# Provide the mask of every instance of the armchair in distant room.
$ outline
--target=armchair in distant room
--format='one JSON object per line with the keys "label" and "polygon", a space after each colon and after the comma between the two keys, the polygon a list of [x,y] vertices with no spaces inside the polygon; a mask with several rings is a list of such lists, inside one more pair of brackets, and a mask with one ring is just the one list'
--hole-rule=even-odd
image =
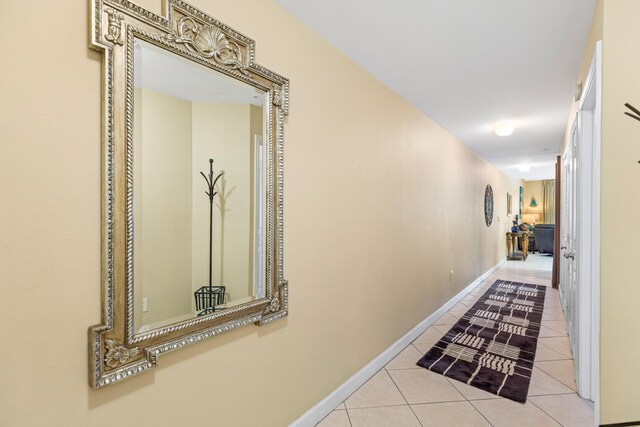
{"label": "armchair in distant room", "polygon": [[537,248],[540,254],[544,253],[553,254],[554,248],[554,240],[555,224],[537,224],[533,230],[534,235]]}
{"label": "armchair in distant room", "polygon": [[[519,225],[518,227],[520,231],[529,231],[528,242],[529,242],[528,247],[528,253],[534,253],[538,250],[535,241],[535,237],[532,231],[533,230],[533,226],[526,222]],[[522,239],[518,239],[518,249],[522,251]]]}

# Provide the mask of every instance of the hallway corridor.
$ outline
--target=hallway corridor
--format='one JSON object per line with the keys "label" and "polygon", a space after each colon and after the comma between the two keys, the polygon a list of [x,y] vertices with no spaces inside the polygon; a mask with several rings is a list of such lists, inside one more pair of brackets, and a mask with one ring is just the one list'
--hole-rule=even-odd
{"label": "hallway corridor", "polygon": [[[580,398],[576,393],[573,359],[564,325],[564,317],[560,304],[558,291],[550,287],[552,257],[532,253],[526,261],[508,261],[432,325],[418,338],[317,425],[321,427],[433,426],[462,427],[483,426],[506,427],[546,426],[587,427],[593,426],[593,404]],[[494,395],[416,366],[416,362],[429,350],[497,279],[511,280],[548,286],[541,329],[527,403],[523,405]]]}

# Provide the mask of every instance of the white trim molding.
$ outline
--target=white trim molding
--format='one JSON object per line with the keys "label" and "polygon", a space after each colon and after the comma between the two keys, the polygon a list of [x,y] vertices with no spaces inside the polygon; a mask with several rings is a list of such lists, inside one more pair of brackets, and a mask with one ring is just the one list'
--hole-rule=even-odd
{"label": "white trim molding", "polygon": [[475,280],[456,295],[403,336],[366,365],[322,400],[289,425],[289,427],[310,427],[314,426],[327,416],[339,405],[364,384],[418,337],[437,320],[468,294],[496,271],[507,259],[503,259],[498,263]]}
{"label": "white trim molding", "polygon": [[579,128],[580,134],[578,154],[580,163],[579,180],[578,246],[579,296],[579,325],[576,373],[578,393],[581,397],[594,401],[594,425],[599,425],[600,411],[600,270],[600,207],[601,185],[601,117],[602,83],[602,41],[597,41],[594,51],[579,105]]}

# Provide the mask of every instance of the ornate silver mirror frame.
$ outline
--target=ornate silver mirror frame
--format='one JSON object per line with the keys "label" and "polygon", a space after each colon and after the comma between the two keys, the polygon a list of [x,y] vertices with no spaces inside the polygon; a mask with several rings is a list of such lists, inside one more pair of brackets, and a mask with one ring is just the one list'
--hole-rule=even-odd
{"label": "ornate silver mirror frame", "polygon": [[[283,277],[283,120],[288,111],[289,80],[253,62],[255,42],[192,6],[180,0],[166,0],[162,17],[126,0],[91,0],[90,47],[103,53],[103,121],[102,260],[102,324],[89,328],[89,362],[90,386],[100,388],[149,370],[156,364],[159,355],[251,323],[262,325],[286,316],[288,312],[287,282]],[[169,52],[190,60],[245,83],[264,92],[266,161],[266,227],[265,296],[247,303],[145,332],[134,332],[133,321],[133,60],[134,38],[143,40]]]}

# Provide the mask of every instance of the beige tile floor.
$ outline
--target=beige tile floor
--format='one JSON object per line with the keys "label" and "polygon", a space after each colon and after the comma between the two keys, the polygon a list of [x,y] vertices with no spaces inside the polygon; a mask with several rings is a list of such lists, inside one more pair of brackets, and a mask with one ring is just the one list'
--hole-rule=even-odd
{"label": "beige tile floor", "polygon": [[[550,287],[551,257],[532,253],[526,261],[509,261],[449,311],[323,420],[317,425],[321,427],[435,426],[464,427],[482,426],[507,427],[545,426],[588,427],[593,425],[593,405],[576,394],[572,356],[565,328],[558,292]],[[513,280],[549,286],[547,291],[541,329],[527,403],[523,405],[494,395],[416,366],[420,357],[429,350],[474,303],[496,279]]]}

